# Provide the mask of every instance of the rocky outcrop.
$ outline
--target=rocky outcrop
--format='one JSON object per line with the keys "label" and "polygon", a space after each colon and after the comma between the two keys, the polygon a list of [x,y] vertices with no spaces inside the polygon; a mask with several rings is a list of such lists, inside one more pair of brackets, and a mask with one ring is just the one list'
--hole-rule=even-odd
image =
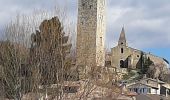
{"label": "rocky outcrop", "polygon": [[147,77],[154,78],[154,79],[158,78],[162,80],[164,79],[165,75],[167,75],[169,73],[169,69],[167,68],[168,67],[164,65],[166,64],[160,63],[154,64],[154,63],[150,65],[149,68],[147,72]]}

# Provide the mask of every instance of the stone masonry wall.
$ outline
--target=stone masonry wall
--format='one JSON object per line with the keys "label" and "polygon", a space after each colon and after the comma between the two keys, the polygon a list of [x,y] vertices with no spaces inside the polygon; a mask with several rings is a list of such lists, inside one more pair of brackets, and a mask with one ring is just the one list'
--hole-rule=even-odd
{"label": "stone masonry wall", "polygon": [[77,66],[81,69],[83,69],[86,67],[100,66],[104,66],[105,59],[104,48],[104,44],[105,24],[105,15],[104,10],[105,0],[78,0],[78,15],[77,34],[77,53],[76,62]]}

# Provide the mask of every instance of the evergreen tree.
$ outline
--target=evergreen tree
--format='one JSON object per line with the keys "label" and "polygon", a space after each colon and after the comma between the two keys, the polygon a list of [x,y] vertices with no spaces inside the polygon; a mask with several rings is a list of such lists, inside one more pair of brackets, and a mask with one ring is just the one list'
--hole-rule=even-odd
{"label": "evergreen tree", "polygon": [[141,73],[143,74],[147,74],[147,72],[149,68],[149,66],[154,62],[150,60],[150,58],[143,54],[142,59],[142,64]]}

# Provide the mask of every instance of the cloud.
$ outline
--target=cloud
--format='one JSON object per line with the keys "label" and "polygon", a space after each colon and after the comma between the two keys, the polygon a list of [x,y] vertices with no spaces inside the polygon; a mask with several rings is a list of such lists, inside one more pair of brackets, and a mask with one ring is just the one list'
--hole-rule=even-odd
{"label": "cloud", "polygon": [[[118,40],[121,29],[123,25],[125,26],[126,36],[130,46],[139,48],[156,47],[165,47],[170,46],[170,13],[170,1],[168,0],[117,0],[119,1],[113,0],[107,0],[107,22],[106,43],[107,47],[112,47],[116,45]],[[9,22],[16,14],[18,12],[29,14],[30,13],[36,9],[46,9],[50,11],[56,4],[58,8],[62,7],[65,9],[65,13],[67,13],[69,20],[73,22],[74,26],[75,26],[77,19],[77,1],[79,0],[1,0],[0,3],[0,19],[1,23],[0,24],[0,28]],[[76,30],[76,27],[73,28]]]}
{"label": "cloud", "polygon": [[108,5],[108,16],[112,17],[106,20],[108,20],[107,35],[107,44],[109,41],[109,44],[113,44],[112,47],[115,46],[116,43],[118,39],[121,29],[123,25],[125,26],[126,36],[130,46],[139,48],[143,49],[144,48],[155,47],[159,47],[161,48],[170,46],[170,28],[169,30],[170,24],[167,22],[170,21],[170,1],[166,0],[123,0],[117,1],[113,0],[109,0]]}

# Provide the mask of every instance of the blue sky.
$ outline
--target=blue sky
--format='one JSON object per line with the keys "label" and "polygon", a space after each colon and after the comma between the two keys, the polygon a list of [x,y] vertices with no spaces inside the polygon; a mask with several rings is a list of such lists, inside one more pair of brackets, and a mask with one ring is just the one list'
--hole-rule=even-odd
{"label": "blue sky", "polygon": [[143,48],[144,51],[149,52],[150,52],[157,55],[162,57],[166,59],[170,62],[170,55],[169,51],[170,53],[170,48],[166,47],[168,48]]}
{"label": "blue sky", "polygon": [[[126,35],[129,46],[146,51],[161,57],[166,58],[169,62],[170,60],[170,0],[107,0],[107,10],[106,8],[107,16],[107,21],[106,42],[106,47],[109,48],[116,46],[122,26],[126,27],[125,28]],[[66,12],[69,19],[73,22],[74,26],[76,26],[77,16],[77,1],[79,0],[0,0],[0,39],[3,38],[2,31],[5,25],[11,21],[16,15],[18,13],[30,14],[36,9],[46,10],[50,12],[54,7],[55,6],[62,8],[66,8]],[[77,27],[71,27],[74,31]]]}

